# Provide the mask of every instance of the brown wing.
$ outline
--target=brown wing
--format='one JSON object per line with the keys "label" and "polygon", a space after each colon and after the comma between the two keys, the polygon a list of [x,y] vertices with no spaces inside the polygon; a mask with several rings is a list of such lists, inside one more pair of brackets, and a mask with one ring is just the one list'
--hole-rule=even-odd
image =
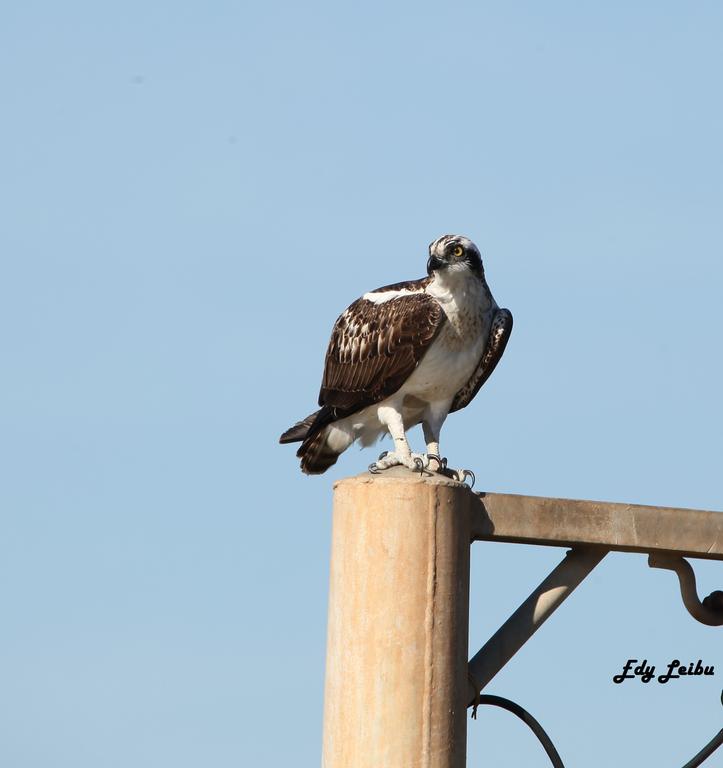
{"label": "brown wing", "polygon": [[414,370],[447,318],[436,300],[422,292],[397,297],[381,303],[375,303],[362,298],[353,303],[336,321],[326,355],[325,368],[318,404],[332,409],[336,418],[343,417],[384,399],[398,390]]}
{"label": "brown wing", "polygon": [[493,372],[504,351],[512,331],[513,321],[511,312],[507,309],[498,309],[493,318],[488,341],[476,370],[470,380],[456,395],[450,409],[450,413],[465,407],[475,396],[479,390]]}

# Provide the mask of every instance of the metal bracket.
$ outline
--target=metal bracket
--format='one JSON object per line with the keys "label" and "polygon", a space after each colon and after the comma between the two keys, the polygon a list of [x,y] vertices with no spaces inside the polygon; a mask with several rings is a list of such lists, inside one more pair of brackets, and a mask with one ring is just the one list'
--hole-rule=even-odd
{"label": "metal bracket", "polygon": [[563,560],[531,594],[469,662],[469,674],[474,683],[470,683],[470,707],[479,693],[537,630],[542,624],[602,560],[608,552],[606,548],[586,546],[570,549]]}
{"label": "metal bracket", "polygon": [[690,615],[698,621],[709,626],[723,626],[723,591],[719,590],[714,591],[701,601],[698,597],[695,574],[691,565],[681,556],[657,553],[648,555],[648,565],[652,568],[673,570],[678,576],[681,594],[683,602]]}

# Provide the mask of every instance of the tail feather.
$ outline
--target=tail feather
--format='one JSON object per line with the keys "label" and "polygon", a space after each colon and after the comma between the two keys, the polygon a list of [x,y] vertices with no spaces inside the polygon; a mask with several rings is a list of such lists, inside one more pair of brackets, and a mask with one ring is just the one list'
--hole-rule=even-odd
{"label": "tail feather", "polygon": [[333,428],[333,424],[342,416],[337,409],[324,405],[320,410],[310,415],[283,433],[280,438],[280,443],[302,442],[296,454],[301,460],[301,469],[306,474],[320,474],[324,472],[335,463],[341,454],[354,441],[354,434]]}
{"label": "tail feather", "polygon": [[297,456],[301,459],[301,469],[306,474],[321,474],[335,464],[341,452],[333,449],[329,445],[327,440],[328,434],[328,427],[323,427],[322,429],[309,436],[302,444],[297,452]]}
{"label": "tail feather", "polygon": [[316,411],[294,425],[288,429],[280,436],[279,441],[282,444],[304,441],[307,437],[312,424],[315,422],[320,411]]}

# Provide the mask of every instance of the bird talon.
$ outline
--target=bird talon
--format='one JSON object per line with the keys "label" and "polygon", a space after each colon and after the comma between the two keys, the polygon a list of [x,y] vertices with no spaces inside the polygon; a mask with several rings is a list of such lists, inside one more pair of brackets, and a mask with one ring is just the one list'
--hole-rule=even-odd
{"label": "bird talon", "polygon": [[380,472],[380,470],[376,463],[371,463],[368,468],[368,471],[372,474],[376,474]]}
{"label": "bird talon", "polygon": [[378,460],[379,461],[380,461],[387,456],[389,452],[385,450],[379,455]]}
{"label": "bird talon", "polygon": [[445,457],[440,458],[437,454],[429,454],[428,457],[430,464],[432,460],[437,461],[438,467],[435,471],[436,473],[453,480],[457,482],[463,482],[466,477],[465,472],[474,478],[474,474],[469,470],[454,470],[448,466],[448,459]]}
{"label": "bird talon", "polygon": [[428,454],[428,459],[429,465],[433,461],[437,462],[438,467],[437,471],[441,470],[444,466],[443,461],[437,454]]}
{"label": "bird talon", "polygon": [[471,478],[471,482],[469,485],[470,489],[474,487],[476,479],[475,475],[473,471],[466,469],[461,470],[462,477],[461,482],[465,482],[468,476]]}
{"label": "bird talon", "polygon": [[414,458],[414,461],[415,469],[419,471],[421,476],[423,474],[424,470],[424,463],[422,459],[418,458]]}

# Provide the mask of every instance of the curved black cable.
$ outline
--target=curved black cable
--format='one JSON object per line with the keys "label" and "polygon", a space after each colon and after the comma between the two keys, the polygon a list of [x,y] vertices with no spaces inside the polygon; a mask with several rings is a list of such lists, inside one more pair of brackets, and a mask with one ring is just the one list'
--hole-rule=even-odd
{"label": "curved black cable", "polygon": [[[688,762],[682,768],[696,768],[706,759],[719,747],[723,744],[723,728],[711,740],[708,744],[707,744]],[[721,704],[723,704],[723,689],[721,692]]]}
{"label": "curved black cable", "polygon": [[[476,718],[477,705],[482,704],[497,706],[511,712],[528,725],[540,742],[549,758],[554,768],[564,768],[564,765],[553,743],[538,721],[522,707],[509,699],[493,695],[480,695],[474,701],[472,718]],[[691,759],[682,768],[697,768],[719,747],[723,744],[723,728]],[[723,704],[723,691],[720,698]]]}
{"label": "curved black cable", "polygon": [[682,768],[697,768],[706,759],[719,747],[723,744],[723,729],[721,729],[715,737],[697,754],[688,762]]}
{"label": "curved black cable", "polygon": [[508,699],[493,695],[479,695],[475,702],[475,708],[477,704],[487,704],[500,707],[514,714],[528,725],[540,742],[549,758],[554,768],[564,768],[564,765],[553,743],[538,721],[528,712],[523,707]]}

